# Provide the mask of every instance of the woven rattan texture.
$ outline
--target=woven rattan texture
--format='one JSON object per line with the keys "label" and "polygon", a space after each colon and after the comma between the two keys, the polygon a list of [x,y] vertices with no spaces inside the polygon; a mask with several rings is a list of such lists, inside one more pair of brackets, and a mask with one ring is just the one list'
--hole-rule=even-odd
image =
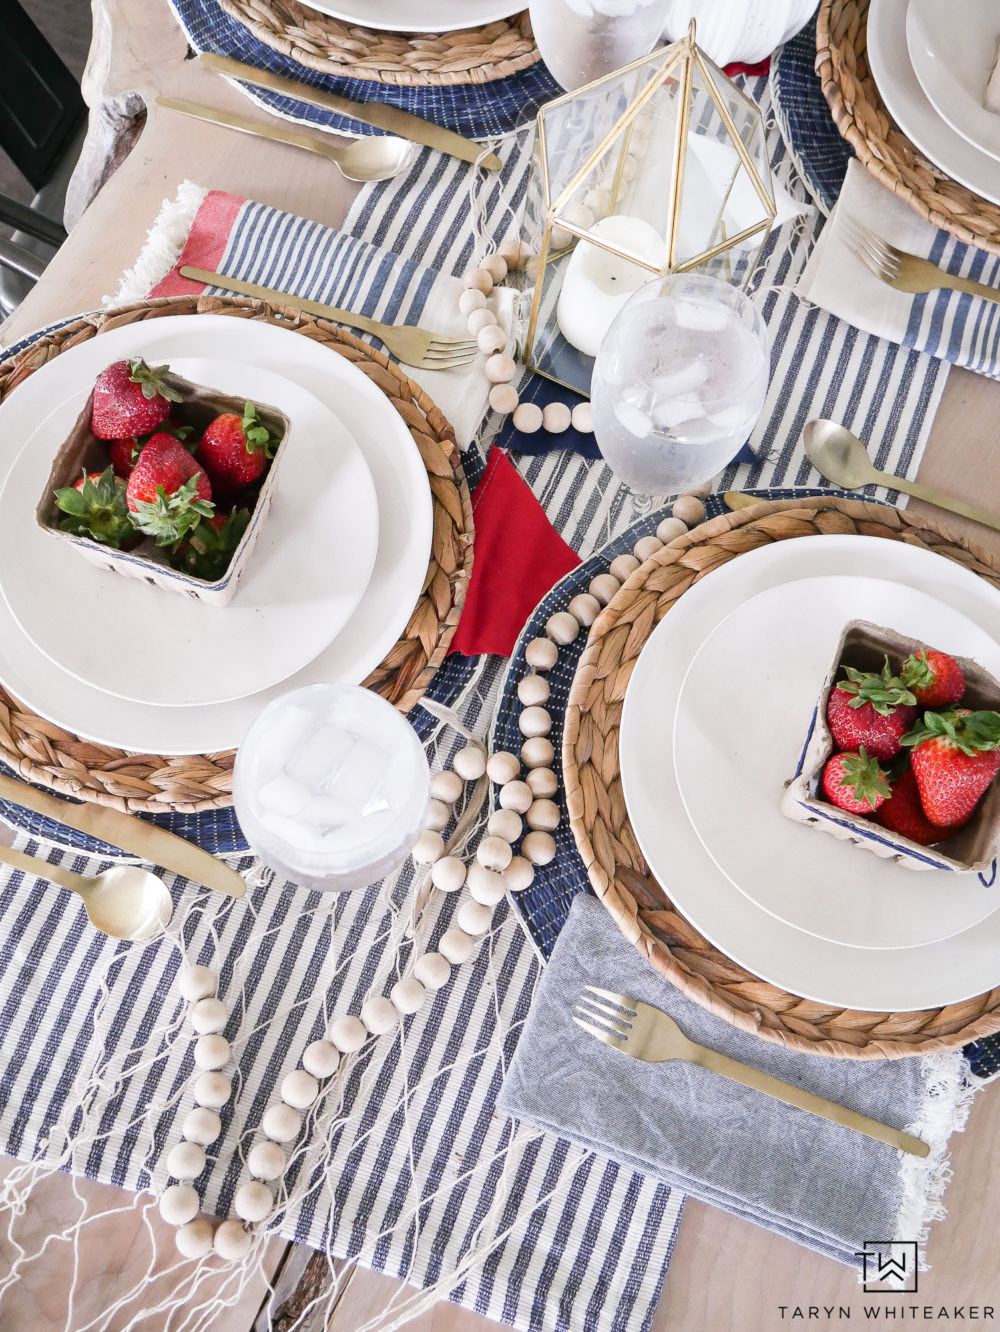
{"label": "woven rattan texture", "polygon": [[836,1057],[890,1058],[944,1051],[1000,1030],[1000,989],[942,1009],[903,1013],[879,1013],[839,1010],[794,996],[752,975],[715,949],[677,912],[661,887],[650,875],[628,821],[619,770],[618,735],[626,687],[644,643],[675,602],[704,575],[748,551],[788,538],[843,533],[906,541],[950,557],[1000,588],[1000,564],[956,545],[936,529],[893,509],[856,500],[826,498],[818,500],[768,502],[711,520],[665,547],[633,573],[594,623],[571,689],[563,741],[564,784],[571,826],[593,888],[624,934],[665,976],[701,1005],[736,1025],[795,1050]]}
{"label": "woven rattan texture", "polygon": [[[27,377],[56,356],[104,332],[141,320],[202,313],[262,321],[292,330],[322,344],[351,362],[385,393],[403,419],[424,461],[433,497],[432,550],[421,595],[400,638],[364,683],[405,712],[419,701],[447,651],[458,620],[471,573],[473,524],[471,501],[451,426],[425,393],[382,354],[345,331],[314,317],[252,300],[202,296],[149,300],[105,314],[86,315],[39,338],[21,353],[0,363],[0,402]],[[131,754],[78,737],[36,715],[0,688],[0,757],[24,779],[59,792],[131,812],[196,812],[232,805],[231,781],[234,752],[175,757]]]}
{"label": "woven rattan texture", "polygon": [[933,225],[943,228],[964,242],[1000,255],[1000,207],[984,200],[946,175],[940,168],[928,161],[890,119],[867,65],[866,32],[869,0],[823,0],[818,11],[816,69],[839,132],[849,143],[866,169]]}
{"label": "woven rattan texture", "polygon": [[533,40],[527,12],[477,28],[434,34],[405,34],[369,29],[330,17],[294,0],[218,0],[225,12],[249,29],[259,41],[310,69],[327,74],[404,86],[449,86],[486,83],[507,77],[537,62],[540,57]]}

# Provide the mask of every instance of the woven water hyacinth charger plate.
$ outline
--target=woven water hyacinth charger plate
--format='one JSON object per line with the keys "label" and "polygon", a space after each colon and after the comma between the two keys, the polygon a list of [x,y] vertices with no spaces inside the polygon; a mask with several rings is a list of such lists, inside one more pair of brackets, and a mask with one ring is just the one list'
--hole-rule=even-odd
{"label": "woven water hyacinth charger plate", "polygon": [[220,0],[221,7],[265,45],[316,72],[401,86],[450,86],[486,83],[505,78],[536,63],[540,59],[526,12],[480,27],[435,34],[409,34],[365,28],[322,13],[294,0]]}
{"label": "woven water hyacinth charger plate", "polygon": [[906,542],[951,558],[1000,589],[1000,561],[958,545],[926,521],[885,506],[834,497],[808,500],[764,502],[707,522],[671,542],[633,572],[593,625],[570,692],[563,742],[563,773],[571,827],[592,887],[620,930],[667,979],[705,1008],[737,1026],[790,1049],[832,1057],[872,1059],[922,1055],[949,1050],[1000,1030],[1000,988],[948,1007],[915,1012],[883,1013],[838,1009],[792,995],[748,972],[711,945],[679,912],[649,872],[629,822],[622,789],[618,753],[618,736],[626,687],[641,650],[656,626],[690,587],[717,568],[747,552],[780,540],[818,535],[854,534]]}
{"label": "woven water hyacinth charger plate", "polygon": [[[0,401],[52,358],[94,337],[133,322],[196,314],[221,315],[270,323],[311,339],[352,363],[386,395],[404,421],[425,464],[433,502],[433,531],[431,552],[422,591],[402,635],[364,683],[404,712],[419,702],[446,653],[456,627],[471,573],[473,554],[473,522],[471,500],[451,426],[423,391],[382,354],[346,331],[314,317],[249,299],[196,296],[148,300],[107,313],[88,314],[45,334],[15,356],[0,363]],[[83,739],[33,713],[0,687],[0,759],[27,781],[72,796],[131,812],[190,814],[232,806],[231,785],[235,751],[178,757],[130,753]]]}
{"label": "woven water hyacinth charger plate", "polygon": [[1000,207],[981,198],[929,161],[895,124],[886,109],[868,67],[866,41],[869,0],[822,0],[817,17],[817,47],[816,70],[839,131],[871,174],[911,206],[921,217],[966,243],[1000,255]]}

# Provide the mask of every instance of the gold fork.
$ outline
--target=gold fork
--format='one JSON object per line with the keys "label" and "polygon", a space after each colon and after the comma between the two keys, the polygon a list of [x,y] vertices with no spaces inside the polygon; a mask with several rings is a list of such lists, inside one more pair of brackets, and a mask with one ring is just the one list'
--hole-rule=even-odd
{"label": "gold fork", "polygon": [[253,297],[286,306],[374,334],[401,363],[420,369],[445,370],[461,367],[471,362],[479,352],[475,339],[433,333],[415,326],[390,325],[323,303],[309,300],[274,289],[187,265],[180,267],[181,276],[239,294]]}
{"label": "gold fork", "polygon": [[574,1009],[573,1021],[591,1035],[613,1048],[640,1060],[653,1063],[681,1059],[734,1081],[916,1156],[927,1157],[929,1146],[915,1137],[849,1110],[801,1088],[784,1082],[689,1040],[666,1013],[642,1002],[589,984]]}
{"label": "gold fork", "polygon": [[1000,291],[970,279],[952,275],[929,260],[905,252],[883,240],[873,232],[863,229],[856,246],[856,253],[874,274],[896,290],[912,294],[925,293],[939,288],[952,289],[1000,303]]}

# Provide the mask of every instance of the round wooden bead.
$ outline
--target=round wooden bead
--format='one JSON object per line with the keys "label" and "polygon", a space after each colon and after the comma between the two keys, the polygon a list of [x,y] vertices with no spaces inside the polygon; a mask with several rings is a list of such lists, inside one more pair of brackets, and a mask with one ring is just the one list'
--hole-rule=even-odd
{"label": "round wooden bead", "polygon": [[712,482],[710,481],[691,489],[688,493],[696,498],[700,500],[705,500],[712,492]]}
{"label": "round wooden bead", "polygon": [[527,247],[521,242],[517,240],[507,240],[500,245],[497,252],[505,261],[509,271],[519,267],[527,256]]}
{"label": "round wooden bead", "polygon": [[608,572],[594,577],[589,584],[588,591],[602,606],[606,606],[616,594],[620,586],[619,580]]}
{"label": "round wooden bead", "polygon": [[[501,871],[509,864],[512,854],[510,843],[501,837],[492,834],[482,839],[476,851],[476,862],[489,871]],[[513,812],[506,809],[504,812]]]}
{"label": "round wooden bead", "polygon": [[543,411],[535,403],[527,402],[521,402],[513,413],[512,422],[515,428],[523,433],[535,433],[542,427],[543,417]]}
{"label": "round wooden bead", "polygon": [[288,1105],[299,1110],[307,1109],[316,1099],[319,1093],[319,1084],[316,1078],[304,1069],[295,1069],[287,1074],[282,1080],[280,1087],[281,1099]]}
{"label": "round wooden bead", "polygon": [[474,310],[485,308],[487,298],[483,292],[475,288],[464,289],[458,299],[458,307],[461,314],[465,316],[471,315]]}
{"label": "round wooden bead", "polygon": [[663,548],[664,543],[656,536],[649,535],[639,539],[633,547],[636,558],[644,562],[658,551]]}
{"label": "round wooden bead", "polygon": [[431,871],[431,880],[438,889],[447,893],[459,891],[465,883],[466,875],[466,868],[464,863],[458,856],[445,856],[434,864]]}
{"label": "round wooden bead", "polygon": [[390,1000],[400,1014],[407,1015],[416,1013],[422,1005],[426,997],[426,991],[423,985],[416,977],[411,975],[401,979],[394,984],[390,992]]}
{"label": "round wooden bead", "polygon": [[193,1002],[214,995],[216,988],[216,978],[213,972],[203,965],[190,965],[182,968],[179,972],[177,978],[177,984],[179,992],[184,999]]}
{"label": "round wooden bead", "polygon": [[640,565],[640,561],[632,554],[623,554],[616,557],[609,566],[609,573],[620,582],[624,582]]}
{"label": "round wooden bead", "polygon": [[512,780],[504,784],[499,791],[498,800],[501,808],[514,810],[518,814],[524,814],[532,803],[533,799],[530,789],[524,781],[518,780]]}
{"label": "round wooden bead", "polygon": [[225,1004],[216,997],[206,997],[196,1001],[192,1006],[189,1014],[192,1027],[199,1035],[219,1032],[225,1027],[229,1015]]}
{"label": "round wooden bead", "polygon": [[452,760],[452,766],[455,772],[463,781],[474,781],[482,777],[486,770],[486,755],[483,749],[478,745],[470,744],[458,751]]}
{"label": "round wooden bead", "polygon": [[595,214],[586,203],[582,202],[574,202],[563,208],[560,215],[562,220],[582,230],[586,230],[595,224]]}
{"label": "round wooden bead", "polygon": [[575,404],[572,410],[571,417],[571,424],[573,428],[581,433],[593,433],[593,425],[592,408],[589,402]]}
{"label": "round wooden bead", "polygon": [[331,1021],[327,1033],[327,1039],[343,1054],[352,1053],[360,1049],[365,1042],[368,1034],[364,1025],[358,1017],[345,1015],[336,1017]]}
{"label": "round wooden bead", "polygon": [[669,516],[661,521],[656,530],[656,535],[664,544],[687,532],[687,525],[679,517]]}
{"label": "round wooden bead", "polygon": [[571,408],[563,402],[553,402],[546,405],[543,409],[543,428],[550,433],[562,433],[569,428],[571,421]]}
{"label": "round wooden bead", "polygon": [[471,867],[469,877],[469,888],[472,899],[489,907],[493,906],[505,896],[506,888],[501,872],[490,870],[477,863]]}
{"label": "round wooden bead", "polygon": [[263,1220],[273,1208],[273,1197],[266,1185],[258,1181],[251,1181],[238,1188],[233,1199],[233,1210],[245,1221],[252,1224]]}
{"label": "round wooden bead", "polygon": [[552,730],[552,719],[548,710],[540,706],[532,706],[523,709],[518,719],[519,730],[527,738],[546,735]]}
{"label": "round wooden bead", "polygon": [[595,217],[601,217],[606,215],[611,205],[612,196],[610,189],[603,187],[597,187],[590,190],[584,197],[583,201]]}
{"label": "round wooden bead", "polygon": [[457,771],[445,770],[434,774],[431,778],[430,788],[432,797],[441,801],[446,804],[453,804],[461,796],[463,788],[463,780]]}
{"label": "round wooden bead", "polygon": [[221,1118],[215,1111],[206,1107],[199,1106],[188,1113],[183,1122],[181,1131],[185,1139],[206,1147],[218,1138],[222,1130]]}
{"label": "round wooden bead", "polygon": [[672,514],[690,527],[701,523],[705,516],[705,505],[691,493],[680,497],[675,501],[672,507]]}
{"label": "round wooden bead", "polygon": [[414,965],[414,974],[427,991],[437,991],[447,983],[451,974],[451,966],[447,959],[439,952],[433,951],[424,954],[419,957]]}
{"label": "round wooden bead", "polygon": [[555,794],[558,787],[558,780],[555,773],[551,768],[539,767],[528,770],[525,780],[537,799],[548,798]]}
{"label": "round wooden bead", "polygon": [[236,1219],[227,1219],[215,1230],[214,1247],[218,1256],[227,1261],[240,1261],[249,1251],[253,1242],[253,1236]]}
{"label": "round wooden bead", "polygon": [[310,1043],[303,1052],[302,1063],[306,1071],[318,1079],[327,1079],[334,1074],[339,1064],[339,1053],[332,1043],[323,1039],[319,1039]]}
{"label": "round wooden bead", "polygon": [[399,1021],[399,1013],[387,997],[379,995],[369,995],[363,1002],[361,1008],[361,1019],[373,1035],[381,1035],[387,1033],[396,1027]]}
{"label": "round wooden bead", "polygon": [[477,290],[488,296],[494,285],[490,273],[482,267],[467,271],[462,278],[463,288]]}
{"label": "round wooden bead", "polygon": [[518,840],[523,830],[520,816],[515,810],[501,808],[492,812],[487,823],[487,832],[490,837],[500,838],[507,842],[512,844]]}
{"label": "round wooden bead", "polygon": [[426,828],[418,837],[411,850],[411,854],[414,861],[419,864],[432,864],[443,856],[445,851],[445,845],[441,833]]}
{"label": "round wooden bead", "polygon": [[451,817],[451,810],[448,805],[437,799],[432,798],[429,803],[425,827],[436,832],[442,832],[447,825]]}
{"label": "round wooden bead", "polygon": [[493,782],[499,785],[504,785],[517,777],[520,771],[520,763],[515,755],[507,751],[498,751],[488,758],[486,770],[488,775]]}
{"label": "round wooden bead", "polygon": [[159,1213],[167,1224],[178,1226],[188,1223],[198,1214],[200,1203],[196,1190],[189,1184],[175,1184],[167,1187],[159,1199]]}
{"label": "round wooden bead", "polygon": [[247,1168],[256,1179],[268,1181],[277,1179],[283,1174],[286,1166],[286,1157],[284,1151],[276,1142],[264,1140],[256,1143],[247,1154]]}
{"label": "round wooden bead", "polygon": [[514,893],[520,892],[530,886],[534,877],[534,868],[531,862],[522,856],[515,856],[511,863],[503,873],[502,877],[507,889]]}
{"label": "round wooden bead", "polygon": [[564,227],[557,225],[552,227],[550,234],[550,254],[554,251],[559,251],[564,249],[573,243],[576,239],[573,234]]}
{"label": "round wooden bead", "polygon": [[487,256],[480,265],[490,276],[494,284],[499,284],[506,278],[508,270],[506,260],[498,253]]}
{"label": "round wooden bead", "polygon": [[557,645],[567,645],[575,640],[579,633],[580,626],[577,620],[566,611],[554,613],[546,622],[545,628],[548,636]]}
{"label": "round wooden bead", "polygon": [[230,1079],[223,1073],[216,1071],[208,1071],[200,1075],[195,1081],[193,1091],[196,1104],[202,1106],[216,1109],[226,1104],[230,1097],[232,1089]]}
{"label": "round wooden bead", "polygon": [[445,931],[438,943],[438,950],[452,965],[460,965],[465,962],[471,957],[475,947],[475,940],[463,930],[459,928],[452,927]]}
{"label": "round wooden bead", "polygon": [[522,760],[528,769],[550,767],[554,759],[554,746],[547,737],[537,736],[526,740],[520,752]]}
{"label": "round wooden bead", "polygon": [[548,638],[539,637],[532,640],[526,645],[525,658],[527,664],[538,670],[547,670],[552,668],[556,663],[558,656],[558,647]]}
{"label": "round wooden bead", "polygon": [[556,844],[550,833],[546,831],[532,831],[523,840],[521,848],[524,856],[536,866],[544,866],[551,862],[556,853]]}
{"label": "round wooden bead", "polygon": [[507,337],[503,330],[494,324],[482,328],[476,335],[476,340],[479,351],[488,356],[502,352],[506,345]]}
{"label": "round wooden bead", "polygon": [[475,338],[484,328],[495,326],[497,322],[495,314],[483,306],[472,311],[467,318],[467,329]]}
{"label": "round wooden bead", "polygon": [[492,919],[492,911],[489,907],[475,900],[467,900],[461,904],[456,915],[456,921],[459,927],[469,935],[476,936],[484,934],[490,927]]}
{"label": "round wooden bead", "polygon": [[519,402],[519,395],[517,389],[510,383],[495,383],[489,392],[488,399],[490,407],[501,415],[509,415],[517,409]]}
{"label": "round wooden bead", "polygon": [[182,1181],[194,1180],[204,1169],[206,1164],[206,1155],[202,1146],[192,1141],[181,1141],[172,1147],[166,1158],[166,1167],[171,1176]]}
{"label": "round wooden bead", "polygon": [[231,1046],[227,1039],[218,1034],[207,1034],[200,1037],[195,1044],[193,1054],[195,1064],[199,1069],[211,1071],[221,1069],[231,1059]]}
{"label": "round wooden bead", "polygon": [[543,798],[535,800],[525,816],[526,822],[531,830],[552,831],[559,826],[560,819],[560,812],[558,806],[550,799]]}
{"label": "round wooden bead", "polygon": [[178,1252],[184,1257],[194,1259],[201,1258],[213,1250],[214,1232],[208,1220],[202,1217],[197,1217],[177,1229],[175,1236],[175,1241]]}
{"label": "round wooden bead", "polygon": [[277,1142],[289,1142],[298,1136],[301,1128],[301,1115],[292,1107],[284,1103],[277,1103],[268,1107],[262,1118],[261,1127],[267,1136]]}
{"label": "round wooden bead", "polygon": [[589,593],[582,593],[573,597],[568,605],[567,610],[582,626],[587,627],[593,624],[601,610],[601,603]]}
{"label": "round wooden bead", "polygon": [[490,383],[497,385],[510,382],[516,375],[516,363],[510,355],[503,352],[498,352],[488,358],[484,367],[485,376]]}
{"label": "round wooden bead", "polygon": [[545,704],[549,699],[551,690],[548,681],[542,676],[535,674],[530,674],[525,676],[518,682],[517,695],[520,702],[527,707]]}

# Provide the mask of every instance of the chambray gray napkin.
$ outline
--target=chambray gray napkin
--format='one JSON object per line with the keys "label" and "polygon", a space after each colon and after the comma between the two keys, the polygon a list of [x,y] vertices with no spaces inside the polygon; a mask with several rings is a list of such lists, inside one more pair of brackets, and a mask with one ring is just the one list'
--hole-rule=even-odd
{"label": "chambray gray napkin", "polygon": [[[543,1127],[837,1260],[854,1266],[866,1241],[920,1240],[930,1219],[941,1214],[948,1136],[963,1126],[972,1095],[961,1051],[895,1060],[836,1059],[792,1052],[734,1027],[695,1004],[653,970],[619,932],[595,897],[578,896],[544,974],[497,1105],[507,1115]],[[574,1004],[588,982],[642,1000],[668,1012],[691,1039],[882,1122],[906,1130],[928,1142],[932,1152],[923,1161],[684,1062],[646,1064],[607,1047],[577,1028],[570,1018]]]}

